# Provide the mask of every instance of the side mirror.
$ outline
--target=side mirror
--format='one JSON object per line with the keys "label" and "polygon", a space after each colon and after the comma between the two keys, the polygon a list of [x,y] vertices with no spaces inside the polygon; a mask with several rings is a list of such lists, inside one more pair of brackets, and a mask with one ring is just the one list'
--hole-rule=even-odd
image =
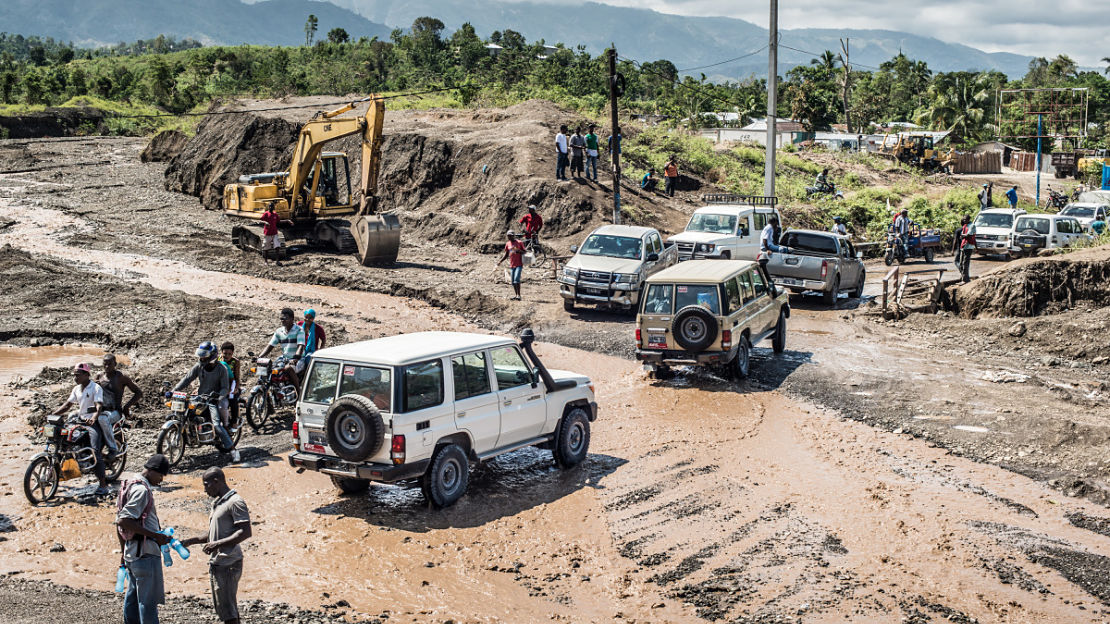
{"label": "side mirror", "polygon": [[865,256],[864,255],[862,251],[857,251],[855,255],[855,256],[857,259],[861,259]]}
{"label": "side mirror", "polygon": [[569,248],[572,253],[577,253],[578,249],[578,246],[576,245],[571,245],[570,248]]}
{"label": "side mirror", "polygon": [[655,262],[659,260],[659,255],[656,253],[650,253],[647,257],[647,261],[651,262]]}

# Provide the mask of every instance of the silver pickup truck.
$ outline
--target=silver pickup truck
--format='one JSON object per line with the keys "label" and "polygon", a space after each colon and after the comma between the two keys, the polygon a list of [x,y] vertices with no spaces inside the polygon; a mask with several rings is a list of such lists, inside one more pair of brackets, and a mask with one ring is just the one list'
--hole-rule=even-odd
{"label": "silver pickup truck", "polygon": [[841,291],[847,289],[850,297],[858,297],[862,295],[866,277],[865,266],[848,238],[834,233],[809,230],[790,230],[781,235],[779,245],[788,249],[781,252],[772,253],[767,266],[767,272],[776,284],[796,293],[807,291],[820,291],[826,303],[833,304]]}
{"label": "silver pickup truck", "polygon": [[605,225],[593,231],[580,246],[572,246],[571,251],[575,253],[562,270],[558,278],[565,311],[573,311],[576,304],[590,304],[615,307],[625,310],[635,310],[639,305],[644,279],[678,262],[678,252],[674,245],[664,245],[658,230],[645,227],[618,225]]}

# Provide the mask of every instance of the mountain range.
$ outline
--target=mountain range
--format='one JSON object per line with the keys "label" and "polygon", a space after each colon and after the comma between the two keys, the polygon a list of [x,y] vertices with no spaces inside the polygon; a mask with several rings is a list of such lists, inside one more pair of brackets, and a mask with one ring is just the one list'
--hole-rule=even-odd
{"label": "mountain range", "polygon": [[[332,27],[341,26],[354,38],[376,36],[386,39],[393,28],[408,28],[417,17],[430,16],[440,19],[450,32],[469,21],[483,37],[497,30],[514,29],[529,39],[575,47],[579,45],[596,54],[614,42],[621,56],[645,62],[666,58],[693,75],[704,73],[714,81],[766,76],[767,29],[740,19],[720,17],[689,17],[590,2],[562,4],[489,0],[283,0],[84,0],[5,0],[0,3],[0,30],[27,35],[50,36],[85,46],[151,38],[159,34],[193,38],[205,44],[254,44],[295,45],[304,43],[304,22],[310,12],[319,18],[317,38],[323,38]],[[1008,53],[989,53],[964,45],[898,31],[842,29],[788,29],[781,31],[780,75],[826,50],[840,51],[840,38],[850,38],[852,64],[861,69],[872,69],[901,51],[917,60],[925,60],[933,71],[997,69],[1013,77],[1024,75],[1031,57]],[[729,63],[718,62],[752,53]]]}

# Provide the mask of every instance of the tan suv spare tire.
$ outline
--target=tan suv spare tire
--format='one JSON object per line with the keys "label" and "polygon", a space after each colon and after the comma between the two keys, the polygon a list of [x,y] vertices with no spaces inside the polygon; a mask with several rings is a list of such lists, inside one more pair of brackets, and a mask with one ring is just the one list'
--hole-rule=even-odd
{"label": "tan suv spare tire", "polygon": [[712,345],[717,338],[718,330],[716,317],[709,311],[699,305],[690,305],[679,310],[674,319],[672,329],[675,342],[687,351],[696,352],[704,351]]}
{"label": "tan suv spare tire", "polygon": [[329,445],[336,455],[345,460],[355,462],[362,461],[378,452],[382,446],[385,427],[380,412],[371,400],[360,395],[344,395],[335,401],[329,408],[326,419],[326,433]]}

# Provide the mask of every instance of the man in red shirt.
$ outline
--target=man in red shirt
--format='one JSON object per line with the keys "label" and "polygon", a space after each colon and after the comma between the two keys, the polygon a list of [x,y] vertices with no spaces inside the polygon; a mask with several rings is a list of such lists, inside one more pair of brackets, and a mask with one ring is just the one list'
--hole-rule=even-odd
{"label": "man in red shirt", "polygon": [[518,240],[515,232],[509,229],[503,256],[498,261],[498,267],[507,257],[510,262],[510,272],[511,282],[516,295],[510,299],[517,300],[521,300],[521,289],[520,284],[523,265],[523,257],[525,250],[523,243]]}
{"label": "man in red shirt", "polygon": [[268,265],[270,257],[270,250],[274,251],[277,258],[276,264],[281,267],[280,256],[280,250],[281,242],[279,234],[278,225],[280,218],[273,208],[270,204],[260,218],[264,222],[263,231],[263,254],[264,262]]}
{"label": "man in red shirt", "polygon": [[527,214],[522,217],[518,222],[523,226],[524,234],[524,238],[536,242],[537,237],[543,226],[543,218],[538,214],[536,205],[529,205]]}

